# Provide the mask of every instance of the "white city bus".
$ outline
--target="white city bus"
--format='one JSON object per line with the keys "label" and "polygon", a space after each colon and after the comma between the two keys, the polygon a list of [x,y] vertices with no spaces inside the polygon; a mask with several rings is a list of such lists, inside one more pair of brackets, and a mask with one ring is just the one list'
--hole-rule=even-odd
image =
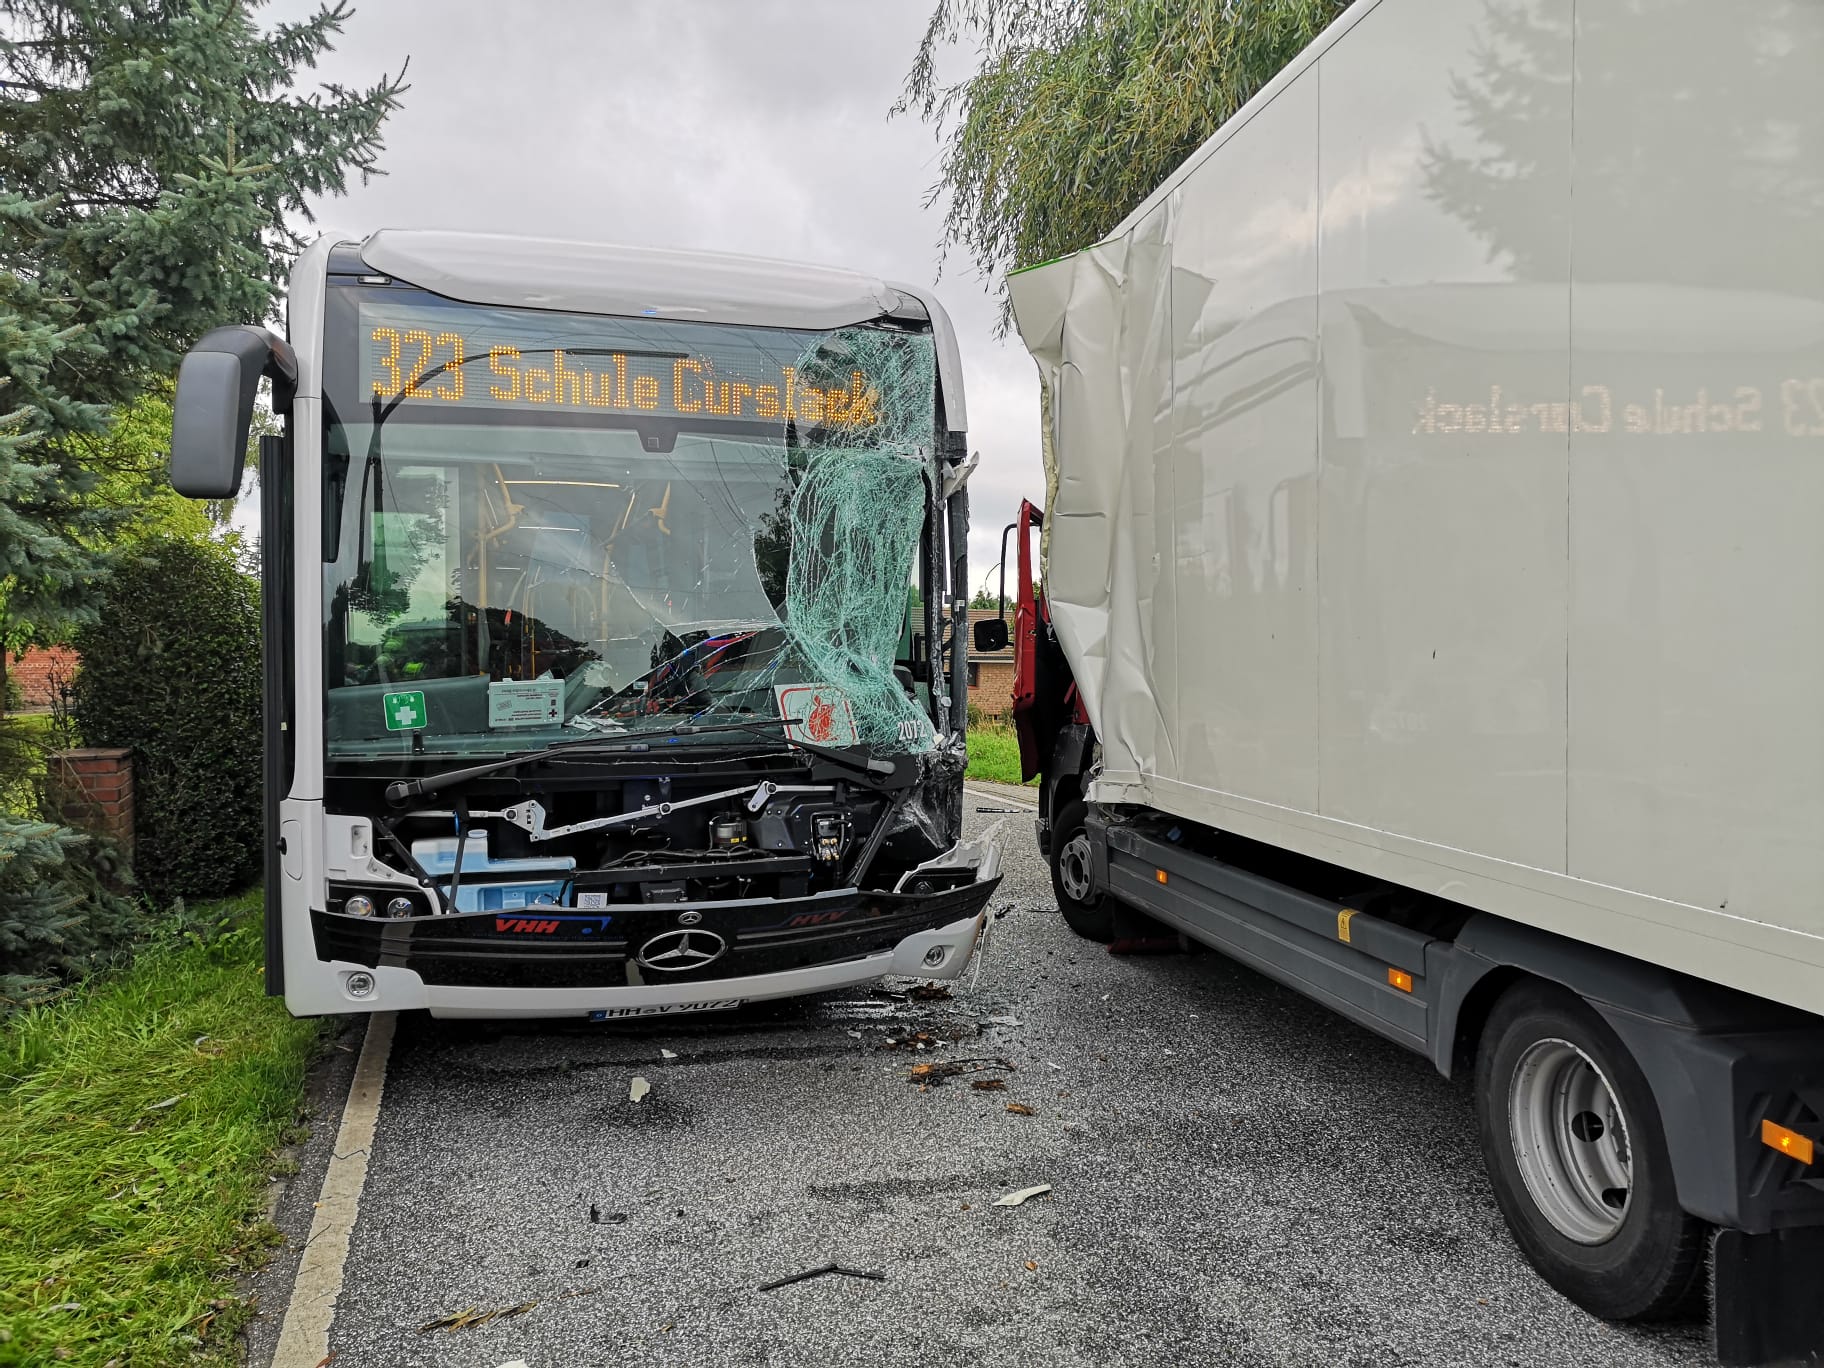
{"label": "white city bus", "polygon": [[249,325],[212,331],[185,357],[178,384],[171,478],[185,494],[219,498],[236,491],[259,378],[269,376],[284,435],[263,439],[260,471],[266,652],[267,984],[298,1015],[421,1007],[439,1015],[616,1017],[702,1010],[838,987],[893,973],[953,977],[969,961],[997,875],[997,851],[961,838],[967,635],[952,631],[966,583],[965,413],[955,335],[929,294],[847,271],[741,257],[391,229],[357,242],[322,240],[301,255],[289,279],[286,340]]}

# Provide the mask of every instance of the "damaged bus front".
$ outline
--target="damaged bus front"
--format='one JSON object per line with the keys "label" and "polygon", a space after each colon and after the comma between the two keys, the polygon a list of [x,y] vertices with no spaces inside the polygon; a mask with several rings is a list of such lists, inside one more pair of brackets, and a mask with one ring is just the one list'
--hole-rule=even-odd
{"label": "damaged bus front", "polygon": [[643,1015],[714,1008],[862,982],[885,973],[955,976],[970,958],[997,874],[998,853],[961,838],[965,654],[942,609],[966,582],[965,423],[954,340],[935,300],[852,273],[739,258],[391,230],[357,244],[318,243],[291,275],[287,341],[255,328],[220,329],[197,344],[180,373],[172,463],[179,490],[206,498],[234,492],[258,377],[268,375],[285,434],[263,440],[260,471],[267,652],[268,984],[298,1014],[424,1007],[439,1015]]}

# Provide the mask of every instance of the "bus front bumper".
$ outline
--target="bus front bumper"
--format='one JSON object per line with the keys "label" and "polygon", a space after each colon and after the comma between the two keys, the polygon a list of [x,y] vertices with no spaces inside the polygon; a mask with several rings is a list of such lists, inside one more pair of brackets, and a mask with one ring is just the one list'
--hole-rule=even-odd
{"label": "bus front bumper", "polygon": [[312,911],[316,964],[303,974],[288,965],[287,1002],[294,1014],[427,1009],[435,1016],[533,1017],[666,1015],[846,988],[890,975],[953,978],[963,971],[975,949],[998,876],[922,896],[844,891],[794,900],[761,899],[742,904],[647,905],[583,913],[571,908],[532,908],[517,912],[377,920]]}

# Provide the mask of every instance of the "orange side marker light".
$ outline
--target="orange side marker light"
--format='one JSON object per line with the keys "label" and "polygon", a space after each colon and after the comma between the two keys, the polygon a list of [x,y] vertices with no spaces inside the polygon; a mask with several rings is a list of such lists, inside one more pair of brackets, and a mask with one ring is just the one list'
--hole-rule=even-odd
{"label": "orange side marker light", "polygon": [[1156,876],[1157,882],[1163,885],[1168,882],[1167,872],[1162,869],[1156,869]]}
{"label": "orange side marker light", "polygon": [[1805,1165],[1811,1165],[1814,1157],[1814,1141],[1786,1127],[1764,1118],[1761,1123],[1761,1138],[1763,1143]]}
{"label": "orange side marker light", "polygon": [[1390,985],[1402,992],[1411,993],[1414,987],[1412,973],[1390,966],[1387,970],[1387,980]]}

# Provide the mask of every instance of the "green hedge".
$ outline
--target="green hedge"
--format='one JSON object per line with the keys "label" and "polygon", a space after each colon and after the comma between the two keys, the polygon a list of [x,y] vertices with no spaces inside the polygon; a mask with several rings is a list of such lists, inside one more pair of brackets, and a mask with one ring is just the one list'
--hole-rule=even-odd
{"label": "green hedge", "polygon": [[99,616],[74,642],[83,660],[74,684],[73,715],[85,745],[130,748],[134,753],[136,822],[135,872],[142,888],[155,900],[222,896],[246,888],[260,876],[262,851],[260,610],[256,582],[237,566],[232,550],[217,544],[164,538],[146,543],[121,561],[103,588]]}

